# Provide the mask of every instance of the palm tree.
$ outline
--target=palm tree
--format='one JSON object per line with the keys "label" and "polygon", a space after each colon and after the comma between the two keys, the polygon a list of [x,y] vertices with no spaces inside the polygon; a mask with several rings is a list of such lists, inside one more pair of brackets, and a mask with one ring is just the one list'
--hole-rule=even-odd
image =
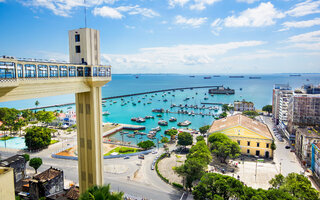
{"label": "palm tree", "polygon": [[37,108],[40,103],[38,100],[37,100],[36,100],[35,105]]}
{"label": "palm tree", "polygon": [[102,186],[93,186],[88,189],[80,196],[79,200],[122,200],[123,194],[123,192],[111,192],[110,189],[110,184]]}

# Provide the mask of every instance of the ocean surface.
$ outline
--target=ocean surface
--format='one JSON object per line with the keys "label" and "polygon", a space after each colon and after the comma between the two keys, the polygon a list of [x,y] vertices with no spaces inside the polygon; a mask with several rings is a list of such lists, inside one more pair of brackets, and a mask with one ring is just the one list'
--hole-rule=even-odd
{"label": "ocean surface", "polygon": [[[105,85],[102,89],[102,96],[107,97],[166,89],[171,89],[185,87],[208,86],[216,86],[221,85],[235,89],[235,95],[216,95],[212,96],[208,95],[208,89],[189,89],[182,91],[178,90],[164,93],[162,92],[144,95],[123,98],[123,102],[128,104],[123,105],[121,98],[108,100],[102,110],[107,111],[111,114],[103,117],[103,121],[108,122],[143,125],[147,127],[144,132],[148,133],[151,128],[158,126],[159,117],[155,117],[157,113],[152,113],[152,109],[159,108],[168,109],[173,112],[177,112],[178,108],[169,109],[171,104],[194,105],[202,106],[202,102],[211,103],[232,103],[236,100],[241,100],[252,101],[255,105],[256,109],[260,109],[265,105],[272,103],[272,91],[274,84],[288,84],[294,88],[300,87],[304,84],[320,84],[320,74],[303,74],[300,76],[289,76],[289,74],[255,75],[244,75],[244,78],[229,78],[229,75],[223,75],[209,79],[202,78],[210,75],[197,75],[193,78],[188,75],[173,75],[139,75],[137,79],[135,75],[113,75],[111,82]],[[163,113],[162,119],[168,121],[171,116],[177,118],[177,122],[169,122],[168,127],[162,127],[162,131],[157,133],[156,137],[160,139],[166,129],[173,127],[177,127],[177,123],[186,120],[192,121],[189,128],[197,129],[202,126],[210,124],[214,121],[214,117],[197,115],[191,116],[184,114]],[[74,95],[65,95],[52,97],[39,98],[40,106],[50,105],[74,102]],[[34,107],[34,103],[37,99],[30,99],[28,100],[0,103],[0,107],[13,107],[19,109]],[[132,122],[130,118],[137,117],[143,117],[153,115],[156,119],[147,119],[145,123]],[[131,138],[124,135],[123,140],[127,142],[138,143],[139,141],[146,140],[146,136]],[[217,114],[221,113],[221,108],[216,112],[212,110],[201,110],[187,109],[189,111]],[[57,109],[66,111],[69,106],[63,107],[54,107],[45,110],[55,110]],[[121,141],[123,136],[116,134],[111,137]],[[262,79],[249,79],[249,76],[258,76]],[[206,96],[208,100],[203,99]],[[191,99],[184,101],[187,98]],[[164,102],[165,98],[168,101]]]}

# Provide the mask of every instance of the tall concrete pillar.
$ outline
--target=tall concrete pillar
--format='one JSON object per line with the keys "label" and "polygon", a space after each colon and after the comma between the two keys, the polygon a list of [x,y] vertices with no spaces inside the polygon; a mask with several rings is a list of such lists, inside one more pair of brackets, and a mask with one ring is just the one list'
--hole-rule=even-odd
{"label": "tall concrete pillar", "polygon": [[92,185],[103,185],[103,163],[102,140],[102,123],[101,92],[101,87],[91,87],[91,92],[77,93],[76,96],[76,113],[78,137],[78,167],[79,179],[80,193],[82,193]]}

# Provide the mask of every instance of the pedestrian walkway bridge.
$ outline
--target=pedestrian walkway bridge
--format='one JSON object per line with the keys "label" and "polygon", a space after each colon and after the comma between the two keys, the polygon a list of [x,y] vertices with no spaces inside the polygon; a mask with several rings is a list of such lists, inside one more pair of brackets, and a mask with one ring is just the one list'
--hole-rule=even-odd
{"label": "pedestrian walkway bridge", "polygon": [[12,57],[6,57],[4,56],[0,58],[0,102],[23,99],[44,97],[49,95],[51,96],[74,93],[89,92],[91,87],[100,87],[102,86],[111,80],[111,66],[94,65],[63,63],[45,61],[41,61],[16,59]]}

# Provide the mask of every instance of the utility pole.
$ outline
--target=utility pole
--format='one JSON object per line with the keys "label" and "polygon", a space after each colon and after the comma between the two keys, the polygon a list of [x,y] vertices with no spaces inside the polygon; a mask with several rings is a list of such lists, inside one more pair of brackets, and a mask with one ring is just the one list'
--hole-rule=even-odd
{"label": "utility pole", "polygon": [[256,182],[257,174],[257,166],[258,160],[256,160],[256,164],[255,175],[255,180]]}

